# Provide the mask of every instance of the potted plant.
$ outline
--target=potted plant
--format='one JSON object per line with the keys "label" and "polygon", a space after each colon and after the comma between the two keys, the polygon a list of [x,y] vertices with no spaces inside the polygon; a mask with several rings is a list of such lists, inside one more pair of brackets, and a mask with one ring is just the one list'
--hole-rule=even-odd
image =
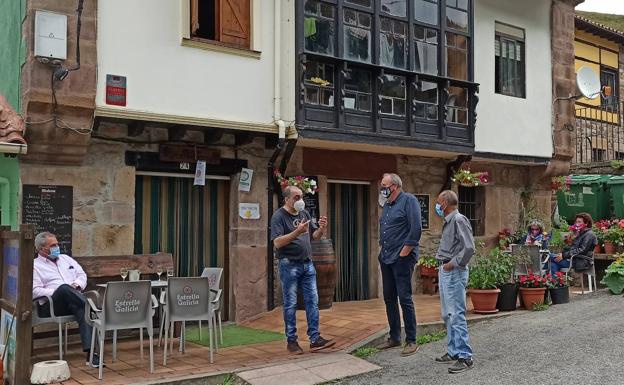
{"label": "potted plant", "polygon": [[454,175],[451,179],[453,182],[457,183],[462,186],[467,187],[474,187],[482,185],[486,185],[490,183],[490,179],[489,172],[474,172],[474,173],[464,169],[459,169]]}
{"label": "potted plant", "polygon": [[602,284],[607,286],[611,293],[616,294],[621,294],[624,290],[624,258],[621,254],[615,261],[611,263],[605,271],[605,277],[599,282]]}
{"label": "potted plant", "polygon": [[622,229],[617,226],[612,226],[608,229],[604,235],[604,248],[606,254],[616,254],[616,247],[622,242],[623,234]]}
{"label": "potted plant", "polygon": [[569,302],[569,289],[571,280],[572,279],[562,272],[558,272],[553,276],[549,274],[547,277],[547,285],[552,304],[561,304]]}
{"label": "potted plant", "polygon": [[522,275],[519,280],[521,296],[526,309],[532,310],[535,305],[539,304],[543,304],[547,287],[546,285],[547,279],[538,275],[534,275],[532,272],[527,275]]}
{"label": "potted plant", "polygon": [[318,190],[317,182],[314,180],[306,177],[300,176],[288,177],[284,177],[279,170],[274,170],[274,176],[279,184],[283,190],[288,186],[295,186],[302,190],[303,194],[315,194]]}
{"label": "potted plant", "polygon": [[417,265],[419,266],[420,276],[423,277],[438,277],[438,261],[432,256],[423,256],[418,259]]}
{"label": "potted plant", "polygon": [[500,290],[496,304],[496,308],[502,311],[511,311],[516,310],[518,291],[518,283],[513,280],[516,263],[516,258],[509,254],[503,253],[498,249],[494,249],[491,254],[495,260],[498,267],[496,271],[500,274],[499,283],[498,287]]}
{"label": "potted plant", "polygon": [[480,257],[471,268],[468,283],[468,293],[473,304],[474,313],[488,314],[495,313],[499,311],[496,307],[498,296],[501,290],[497,287],[505,281],[502,279],[503,273],[494,258]]}

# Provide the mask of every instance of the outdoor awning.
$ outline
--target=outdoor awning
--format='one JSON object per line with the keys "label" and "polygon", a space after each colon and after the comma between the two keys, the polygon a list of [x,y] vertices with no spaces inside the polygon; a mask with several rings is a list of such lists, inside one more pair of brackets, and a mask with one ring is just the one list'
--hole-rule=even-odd
{"label": "outdoor awning", "polygon": [[27,145],[23,136],[25,131],[25,125],[23,120],[17,112],[11,106],[4,96],[0,95],[0,153],[22,154],[26,154],[27,150]]}

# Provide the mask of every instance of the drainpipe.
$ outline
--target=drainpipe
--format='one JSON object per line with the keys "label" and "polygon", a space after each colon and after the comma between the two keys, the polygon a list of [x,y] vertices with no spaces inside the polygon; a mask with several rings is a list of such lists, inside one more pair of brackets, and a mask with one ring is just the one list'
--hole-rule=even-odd
{"label": "drainpipe", "polygon": [[[5,224],[10,224],[9,217],[14,214],[10,207],[10,187],[9,180],[4,177],[0,177],[0,207],[1,211],[6,213],[5,218],[7,222]],[[0,212],[0,225],[2,225],[2,217]]]}
{"label": "drainpipe", "polygon": [[[281,118],[281,12],[281,0],[274,0],[274,104],[274,119],[278,129],[278,143],[267,165],[267,196],[268,218],[272,215],[274,210],[273,201],[275,191],[274,186],[274,175],[275,163],[284,146],[286,135],[286,124]],[[269,219],[267,225],[267,308],[268,312],[275,307],[274,298],[274,248],[271,239],[271,225]]]}

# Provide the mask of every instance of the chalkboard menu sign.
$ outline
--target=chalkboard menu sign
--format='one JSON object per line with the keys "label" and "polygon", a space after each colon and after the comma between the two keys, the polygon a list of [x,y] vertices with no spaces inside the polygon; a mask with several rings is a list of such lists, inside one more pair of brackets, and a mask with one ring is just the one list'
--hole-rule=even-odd
{"label": "chalkboard menu sign", "polygon": [[[306,210],[310,213],[313,223],[317,224],[320,217],[319,199],[318,192],[314,194],[304,194],[303,199],[305,203]],[[306,177],[310,180],[317,182],[318,187],[318,182],[317,177],[311,176],[313,177]]]}
{"label": "chalkboard menu sign", "polygon": [[31,224],[35,226],[35,233],[48,231],[56,235],[62,253],[71,255],[72,243],[72,230],[73,186],[39,185],[23,185],[22,218],[22,222],[26,224]]}
{"label": "chalkboard menu sign", "polygon": [[421,215],[422,229],[429,229],[429,220],[430,200],[430,196],[427,194],[413,194],[418,199],[421,209]]}

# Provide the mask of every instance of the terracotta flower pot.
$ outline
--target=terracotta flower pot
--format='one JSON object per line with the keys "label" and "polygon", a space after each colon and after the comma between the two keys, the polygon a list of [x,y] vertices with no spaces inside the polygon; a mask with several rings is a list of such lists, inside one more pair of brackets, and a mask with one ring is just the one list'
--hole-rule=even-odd
{"label": "terracotta flower pot", "polygon": [[607,241],[605,241],[604,244],[604,250],[606,254],[615,254],[616,250],[616,246],[614,243]]}
{"label": "terracotta flower pot", "polygon": [[428,267],[421,265],[419,266],[420,274],[423,277],[438,277],[438,270],[434,267]]}
{"label": "terracotta flower pot", "polygon": [[598,244],[597,244],[594,249],[594,253],[602,253],[602,245]]}
{"label": "terracotta flower pot", "polygon": [[497,288],[498,289],[469,289],[468,292],[472,301],[474,310],[475,313],[486,314],[495,313],[499,311],[496,307],[498,296],[501,290]]}
{"label": "terracotta flower pot", "polygon": [[534,305],[539,304],[544,304],[544,299],[546,288],[530,288],[520,287],[520,293],[523,300],[524,305],[525,309],[529,310],[533,309]]}

